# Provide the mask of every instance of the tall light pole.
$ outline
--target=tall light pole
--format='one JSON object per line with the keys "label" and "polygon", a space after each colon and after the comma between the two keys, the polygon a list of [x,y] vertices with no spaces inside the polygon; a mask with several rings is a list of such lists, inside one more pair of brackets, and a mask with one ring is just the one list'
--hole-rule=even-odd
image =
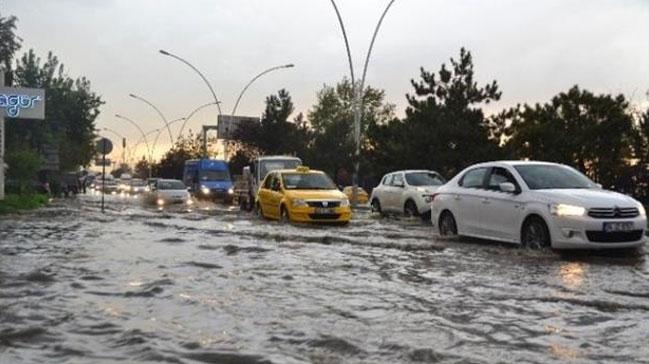
{"label": "tall light pole", "polygon": [[161,111],[152,103],[144,98],[137,95],[130,93],[132,94],[129,94],[130,97],[136,99],[145,103],[155,110],[157,113],[161,118],[168,131],[170,139],[170,141],[173,145],[173,138],[171,130],[167,119]]}
{"label": "tall light pole", "polygon": [[330,0],[334,8],[341,28],[345,44],[349,63],[352,86],[354,117],[354,134],[356,147],[355,151],[354,160],[353,187],[352,192],[352,205],[356,207],[358,192],[358,182],[360,162],[360,144],[361,124],[363,104],[363,92],[366,75],[372,50],[380,27],[388,11],[396,0],[390,0],[382,14],[375,28],[372,39],[367,52],[364,65],[362,76],[360,83],[357,88],[354,73],[354,69],[348,40],[343,21],[337,6],[334,0]]}
{"label": "tall light pole", "polygon": [[[129,159],[133,159],[139,145],[145,142],[145,138],[150,135],[158,132],[163,129],[156,129],[149,131],[134,144],[129,154]],[[151,158],[151,155],[147,144],[146,149],[147,160],[150,162]]]}
{"label": "tall light pole", "polygon": [[212,105],[218,105],[217,103],[213,102],[210,103],[207,103],[200,106],[195,109],[184,118],[183,117],[184,121],[181,127],[178,132],[177,139],[177,141],[181,137],[185,127],[187,123],[197,112],[203,109]]}
{"label": "tall light pole", "polygon": [[217,105],[219,115],[223,114],[221,113],[220,103],[212,86],[210,83],[200,70],[199,70],[192,64],[186,60],[178,56],[162,49],[158,51],[163,55],[171,57],[183,63],[189,67],[199,75],[199,76],[208,87],[213,97],[214,101]]}
{"label": "tall light pole", "polygon": [[260,78],[266,74],[276,70],[288,68],[293,68],[295,64],[285,64],[287,65],[282,65],[269,68],[252,78],[245,86],[242,90],[238,97],[231,113],[232,117],[236,116],[236,111],[242,97],[247,90],[256,80]]}
{"label": "tall light pole", "polygon": [[119,138],[122,139],[122,163],[126,165],[126,137],[125,137],[121,134],[109,128],[104,127],[103,130],[109,132],[113,134]]}
{"label": "tall light pole", "polygon": [[[197,73],[209,89],[214,100],[214,103],[216,103],[218,111],[218,115],[221,116],[222,112],[218,98],[211,84],[199,69],[185,59],[181,57],[164,50],[160,49],[159,53],[163,55],[168,56],[177,60],[183,63],[192,69],[196,73]],[[203,129],[204,147],[204,152],[206,158],[207,156],[207,133],[205,129]]]}
{"label": "tall light pole", "polygon": [[[150,155],[150,149],[149,144],[147,138],[147,136],[138,124],[134,121],[130,119],[119,114],[115,114],[115,117],[126,121],[130,123],[136,127],[139,131],[141,133],[142,137],[144,140],[146,145]],[[151,169],[149,165],[149,177],[151,177]]]}

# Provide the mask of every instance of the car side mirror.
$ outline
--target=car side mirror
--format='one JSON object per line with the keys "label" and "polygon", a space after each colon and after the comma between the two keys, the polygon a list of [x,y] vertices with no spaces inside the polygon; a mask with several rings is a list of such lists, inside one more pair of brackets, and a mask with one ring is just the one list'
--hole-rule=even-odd
{"label": "car side mirror", "polygon": [[510,182],[504,182],[499,184],[500,191],[508,193],[514,193],[516,192],[516,188],[514,184]]}
{"label": "car side mirror", "polygon": [[600,189],[603,189],[603,185],[599,183],[596,183],[596,187]]}

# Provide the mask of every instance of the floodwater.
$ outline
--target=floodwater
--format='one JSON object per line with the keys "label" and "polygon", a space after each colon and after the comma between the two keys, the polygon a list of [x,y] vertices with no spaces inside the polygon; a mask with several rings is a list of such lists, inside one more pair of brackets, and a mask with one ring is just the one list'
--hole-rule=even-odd
{"label": "floodwater", "polygon": [[208,363],[544,363],[586,362],[649,363],[649,265],[645,249],[621,253],[560,254],[552,251],[530,251],[500,244],[476,241],[434,240],[430,228],[420,222],[378,218],[361,211],[347,227],[294,226],[261,220],[238,210],[203,204],[193,211],[148,209],[136,202],[109,196],[106,214],[101,214],[97,196],[80,196],[28,214],[0,218],[0,363],[102,363],[127,362]]}

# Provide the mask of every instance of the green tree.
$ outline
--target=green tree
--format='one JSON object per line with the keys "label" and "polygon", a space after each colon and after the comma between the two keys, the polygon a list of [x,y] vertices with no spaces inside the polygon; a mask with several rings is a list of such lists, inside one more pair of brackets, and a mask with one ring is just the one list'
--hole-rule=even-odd
{"label": "green tree", "polygon": [[463,168],[474,163],[499,157],[498,141],[490,133],[490,120],[486,118],[481,108],[483,104],[487,104],[500,99],[501,94],[495,81],[482,87],[478,86],[475,80],[473,63],[471,53],[462,48],[458,60],[450,59],[450,69],[443,63],[437,74],[421,69],[420,81],[411,80],[415,91],[415,95],[407,95],[409,106],[406,110],[406,116],[403,122],[396,121],[374,128],[372,149],[378,154],[374,160],[386,170],[408,168],[427,168],[435,170],[449,177],[454,175]]}
{"label": "green tree", "polygon": [[35,180],[41,162],[39,154],[33,150],[29,149],[22,149],[18,150],[13,150],[7,154],[8,174],[7,178],[14,180],[18,188],[18,191],[21,195],[32,191],[32,185]]}
{"label": "green tree", "polygon": [[182,179],[184,169],[185,161],[192,159],[198,159],[202,158],[202,136],[195,136],[190,133],[187,137],[181,136],[174,145],[163,157],[159,162],[153,165],[153,174],[158,177],[174,179]]}
{"label": "green tree", "polygon": [[143,157],[142,159],[137,162],[134,168],[134,177],[142,179],[147,179],[149,176],[149,170],[151,167],[148,161]]}
{"label": "green tree", "polygon": [[3,17],[0,13],[0,69],[3,69],[9,72],[5,81],[8,84],[12,84],[12,77],[11,72],[14,55],[21,47],[21,39],[15,34],[17,19],[15,16]]}
{"label": "green tree", "polygon": [[282,155],[286,154],[297,155],[303,155],[306,151],[310,138],[310,133],[301,113],[292,122],[288,120],[294,111],[294,106],[289,92],[283,89],[276,94],[266,98],[266,106],[260,123],[245,124],[236,131],[234,137],[237,142],[235,149],[242,150],[244,154],[251,156],[263,154],[268,155]]}
{"label": "green tree", "polygon": [[95,121],[99,114],[99,108],[103,103],[100,97],[91,90],[89,81],[84,77],[73,79],[68,76],[64,67],[57,58],[50,52],[44,62],[37,56],[34,51],[30,50],[21,57],[16,66],[14,81],[18,86],[44,88],[46,92],[46,111],[45,120],[17,120],[7,123],[7,148],[31,147],[37,149],[42,148],[46,144],[58,147],[60,155],[61,170],[66,171],[76,170],[80,166],[88,166],[94,155]]}
{"label": "green tree", "polygon": [[609,188],[615,188],[620,177],[624,175],[629,166],[630,159],[633,155],[632,146],[634,139],[633,119],[628,110],[628,103],[623,95],[596,95],[575,85],[569,90],[554,96],[549,103],[530,106],[526,105],[513,113],[509,130],[510,137],[506,146],[514,153],[515,157],[557,162],[567,164],[576,167],[597,182]]}
{"label": "green tree", "polygon": [[[355,151],[354,128],[353,92],[351,82],[345,78],[335,86],[326,85],[317,93],[317,102],[308,114],[308,119],[313,132],[313,140],[306,157],[308,164],[316,168],[322,169],[344,184],[352,183],[348,177],[353,169]],[[385,91],[367,86],[362,93],[363,105],[361,123],[361,151],[363,155],[367,154],[367,149],[370,145],[367,132],[370,125],[380,125],[386,123],[394,117],[395,105],[385,102]],[[368,164],[368,158],[361,158],[361,175],[372,174],[372,169]]]}

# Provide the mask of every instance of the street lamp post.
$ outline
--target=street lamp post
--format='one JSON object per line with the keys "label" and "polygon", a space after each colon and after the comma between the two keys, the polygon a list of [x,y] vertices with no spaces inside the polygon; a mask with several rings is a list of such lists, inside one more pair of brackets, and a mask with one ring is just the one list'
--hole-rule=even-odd
{"label": "street lamp post", "polygon": [[[164,50],[160,49],[159,52],[160,54],[171,57],[183,63],[189,67],[199,75],[199,76],[208,87],[217,106],[219,116],[223,114],[220,106],[220,102],[212,86],[205,76],[204,76],[202,72],[192,64],[186,60],[176,55]],[[205,129],[203,133],[204,143],[204,154],[207,158],[207,134]]]}
{"label": "street lamp post", "polygon": [[185,127],[187,123],[197,112],[203,109],[212,105],[218,105],[218,103],[212,102],[211,103],[207,103],[200,106],[195,109],[189,114],[184,118],[183,117],[184,121],[181,127],[178,132],[177,139],[177,140],[181,137]]}
{"label": "street lamp post", "polygon": [[130,97],[141,101],[145,103],[154,109],[161,118],[168,131],[170,139],[170,141],[173,145],[173,138],[171,130],[169,126],[167,119],[161,111],[154,104],[147,100],[137,95],[133,94],[129,94]]}
{"label": "street lamp post", "polygon": [[346,48],[350,70],[352,86],[354,117],[354,135],[356,147],[355,151],[354,160],[353,186],[352,193],[352,205],[355,207],[357,203],[358,189],[358,182],[360,162],[360,145],[361,125],[363,102],[363,92],[366,75],[372,50],[380,27],[388,11],[396,0],[390,0],[382,14],[375,28],[371,42],[366,55],[362,76],[360,83],[357,87],[354,75],[354,69],[348,40],[343,21],[335,1],[331,0],[333,6],[337,16],[342,32]]}
{"label": "street lamp post", "polygon": [[266,74],[276,70],[288,68],[293,68],[295,64],[285,64],[287,65],[282,65],[269,68],[252,78],[245,86],[242,90],[238,97],[231,113],[232,117],[236,116],[236,111],[242,97],[247,90],[256,80],[260,78]]}
{"label": "street lamp post", "polygon": [[[145,137],[149,135],[160,131],[162,129],[156,129],[149,131],[134,144],[133,143],[133,147],[130,148],[129,157],[130,160],[134,159],[135,153],[136,153],[139,146],[141,144],[145,141]],[[149,152],[149,150],[147,145],[146,153],[148,156]]]}
{"label": "street lamp post", "polygon": [[125,137],[121,134],[109,128],[104,127],[103,130],[109,132],[122,139],[122,163],[126,165],[126,153],[127,155],[126,148],[126,137]]}
{"label": "street lamp post", "polygon": [[214,99],[214,101],[217,105],[219,115],[223,114],[221,113],[220,103],[212,86],[204,75],[196,67],[186,60],[178,56],[162,49],[158,51],[163,55],[171,57],[183,63],[189,67],[198,74],[201,79],[202,79],[209,89]]}
{"label": "street lamp post", "polygon": [[[136,127],[141,134],[144,140],[150,155],[150,149],[148,141],[146,137],[147,136],[138,124],[134,121],[130,119],[119,114],[115,114],[115,117],[126,121],[130,123]],[[149,165],[149,179],[151,176],[151,168]]]}

